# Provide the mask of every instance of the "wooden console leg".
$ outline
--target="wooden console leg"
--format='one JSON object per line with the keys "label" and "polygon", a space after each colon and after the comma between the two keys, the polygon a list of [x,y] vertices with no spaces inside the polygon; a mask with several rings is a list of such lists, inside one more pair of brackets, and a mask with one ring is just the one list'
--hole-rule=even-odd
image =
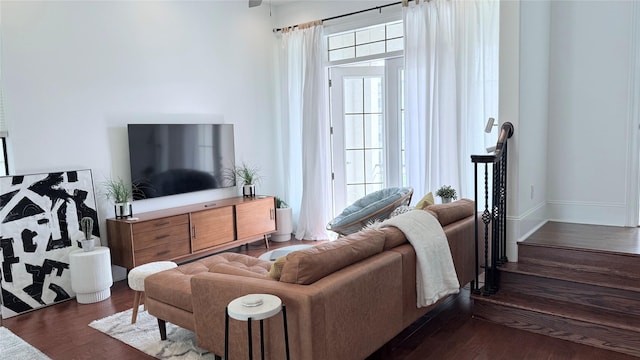
{"label": "wooden console leg", "polygon": [[166,322],[164,320],[157,318],[161,339],[162,340],[166,340],[167,338],[166,326]]}
{"label": "wooden console leg", "polygon": [[265,233],[264,237],[265,245],[266,245],[266,249],[269,249],[268,237]]}

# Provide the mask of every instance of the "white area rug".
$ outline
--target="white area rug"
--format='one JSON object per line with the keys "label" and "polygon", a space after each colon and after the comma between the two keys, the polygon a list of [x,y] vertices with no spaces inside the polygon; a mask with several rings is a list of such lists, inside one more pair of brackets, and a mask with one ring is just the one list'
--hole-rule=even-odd
{"label": "white area rug", "polygon": [[195,333],[170,323],[166,323],[167,333],[167,341],[160,340],[157,319],[145,312],[142,304],[139,309],[137,320],[135,324],[131,324],[132,309],[115,314],[108,317],[91,322],[89,326],[102,332],[139,350],[158,359],[184,360],[197,359],[214,359],[214,355],[196,346]]}
{"label": "white area rug", "polygon": [[50,360],[50,358],[45,355],[39,350],[28,343],[13,333],[8,329],[0,326],[0,359],[9,359]]}

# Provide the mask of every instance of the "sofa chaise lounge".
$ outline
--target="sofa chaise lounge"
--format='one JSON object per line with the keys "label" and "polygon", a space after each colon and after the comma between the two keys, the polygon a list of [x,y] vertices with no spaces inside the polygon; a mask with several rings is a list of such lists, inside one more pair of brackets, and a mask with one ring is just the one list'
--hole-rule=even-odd
{"label": "sofa chaise lounge", "polygon": [[[364,359],[440,303],[444,298],[432,305],[418,308],[416,304],[416,254],[403,233],[395,226],[378,229],[365,229],[338,240],[289,254],[275,263],[236,253],[222,253],[149,276],[145,281],[146,300],[149,313],[157,317],[162,338],[167,338],[163,329],[165,320],[195,332],[198,346],[210,351],[218,357],[224,355],[225,306],[234,298],[253,293],[269,293],[280,297],[287,308],[291,359]],[[427,208],[443,226],[459,282],[462,287],[475,277],[474,231],[476,216],[474,203],[466,198],[452,203],[433,205]],[[285,359],[284,338],[281,313],[264,321],[265,343],[265,359]],[[246,323],[232,320],[229,325],[229,354],[231,358],[248,358]],[[259,341],[259,333],[256,326],[253,334],[255,344]],[[254,347],[254,356],[259,356],[259,348]]]}

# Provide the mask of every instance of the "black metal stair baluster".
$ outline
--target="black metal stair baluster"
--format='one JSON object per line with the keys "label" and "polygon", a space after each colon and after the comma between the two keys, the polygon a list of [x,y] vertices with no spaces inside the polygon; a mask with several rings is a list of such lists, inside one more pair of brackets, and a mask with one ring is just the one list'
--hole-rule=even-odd
{"label": "black metal stair baluster", "polygon": [[484,240],[484,279],[485,277],[483,295],[487,295],[487,287],[490,282],[490,278],[489,277],[490,273],[489,248],[489,237],[490,233],[489,229],[489,225],[491,221],[491,213],[489,212],[488,197],[489,192],[488,183],[488,163],[485,163],[484,181],[485,185],[485,189],[484,199],[485,209],[482,216],[483,221],[485,229]]}
{"label": "black metal stair baluster", "polygon": [[502,182],[503,186],[502,209],[503,224],[502,229],[502,250],[501,263],[505,265],[508,261],[508,258],[506,254],[506,240],[507,236],[506,232],[507,228],[506,226],[507,202],[507,167],[508,165],[507,144],[506,140],[504,144],[503,154],[503,158],[501,162],[503,170],[503,177]]}
{"label": "black metal stair baluster", "polygon": [[471,287],[472,293],[477,294],[479,293],[479,288],[478,284],[479,278],[479,264],[478,253],[479,249],[478,244],[478,206],[477,202],[478,196],[478,163],[474,161],[474,210],[475,208],[474,215],[474,275],[475,275],[473,280],[471,283]]}

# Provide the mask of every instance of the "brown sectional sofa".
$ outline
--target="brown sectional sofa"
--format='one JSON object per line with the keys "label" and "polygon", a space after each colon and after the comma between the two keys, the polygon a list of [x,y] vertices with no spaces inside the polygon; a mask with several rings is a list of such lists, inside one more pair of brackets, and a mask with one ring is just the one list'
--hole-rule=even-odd
{"label": "brown sectional sofa", "polygon": [[[321,244],[309,249],[291,253],[277,263],[282,265],[280,279],[276,281],[271,262],[236,253],[223,253],[150,276],[144,281],[148,312],[158,318],[162,335],[165,320],[195,332],[199,346],[219,356],[224,355],[224,322],[226,305],[235,298],[252,293],[269,293],[280,297],[287,308],[291,359],[363,359],[374,352],[407,327],[442,301],[425,308],[416,308],[416,254],[402,232],[395,227],[376,230],[364,230],[333,242]],[[433,205],[427,209],[441,222],[448,241],[459,281],[462,286],[474,278],[474,241],[475,207],[472,201],[464,199],[449,204]],[[284,359],[284,338],[281,313],[265,321],[265,358],[270,359]],[[246,322],[231,320],[229,326],[229,350],[231,358],[247,358]],[[259,342],[257,325],[253,334],[255,344]],[[254,356],[259,356],[259,347],[254,346]]]}

